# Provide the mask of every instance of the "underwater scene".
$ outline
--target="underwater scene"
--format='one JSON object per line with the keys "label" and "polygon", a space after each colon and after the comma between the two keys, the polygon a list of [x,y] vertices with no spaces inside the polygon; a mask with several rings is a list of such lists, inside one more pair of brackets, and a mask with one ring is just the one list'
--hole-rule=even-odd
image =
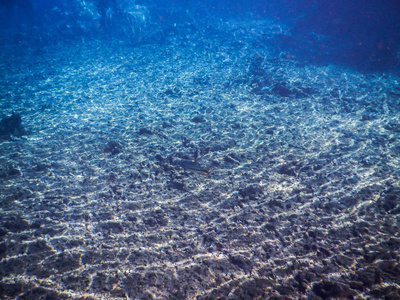
{"label": "underwater scene", "polygon": [[400,4],[393,0],[263,0],[203,0],[0,0],[0,299],[111,299],[195,299],[199,300],[270,299],[332,300],[337,299],[400,299]]}

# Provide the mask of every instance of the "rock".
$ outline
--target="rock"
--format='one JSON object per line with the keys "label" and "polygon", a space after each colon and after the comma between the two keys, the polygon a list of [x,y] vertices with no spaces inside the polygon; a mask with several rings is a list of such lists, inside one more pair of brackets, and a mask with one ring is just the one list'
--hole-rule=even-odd
{"label": "rock", "polygon": [[252,261],[247,258],[241,255],[231,255],[230,254],[229,259],[230,262],[246,272],[247,273],[251,272],[252,268]]}
{"label": "rock", "polygon": [[316,274],[306,270],[299,272],[294,278],[298,283],[298,291],[301,293],[305,293],[308,288],[309,288],[310,284],[310,282],[314,281],[317,276]]}
{"label": "rock", "polygon": [[346,268],[350,268],[354,263],[354,259],[350,257],[343,255],[338,255],[340,254],[333,256],[333,261],[339,265],[340,265]]}
{"label": "rock", "polygon": [[315,294],[323,299],[352,299],[354,298],[352,294],[353,294],[350,288],[346,285],[341,283],[328,281],[323,281],[318,283],[314,284],[312,290]]}
{"label": "rock", "polygon": [[272,90],[273,93],[282,97],[288,97],[292,95],[294,93],[284,85],[286,84],[284,83],[277,83]]}
{"label": "rock", "polygon": [[[288,296],[292,295],[296,293],[296,288],[295,288],[288,282],[286,282],[285,285],[281,285],[276,288],[276,289],[279,293],[279,294],[283,295],[287,295]],[[284,299],[286,298],[281,298]]]}
{"label": "rock", "polygon": [[162,128],[171,128],[174,126],[170,123],[165,121],[163,122],[162,123]]}
{"label": "rock", "polygon": [[376,270],[373,268],[370,268],[366,269],[361,269],[355,274],[353,279],[356,281],[361,283],[364,288],[367,288],[371,286],[376,283],[377,283],[376,277]]}
{"label": "rock", "polygon": [[153,227],[157,225],[157,221],[152,217],[148,217],[148,218],[143,219],[143,223],[148,226]]}
{"label": "rock", "polygon": [[225,151],[228,149],[235,147],[237,143],[236,142],[235,140],[231,139],[228,141],[227,141],[219,143],[218,142],[211,145],[213,146],[210,147],[210,151],[214,152],[217,151]]}
{"label": "rock", "polygon": [[20,232],[26,230],[28,230],[30,226],[29,222],[16,215],[11,215],[13,216],[9,216],[8,220],[5,222],[3,226],[8,230],[12,232]]}
{"label": "rock", "polygon": [[110,290],[105,286],[107,286],[106,284],[108,276],[106,274],[99,272],[92,278],[92,282],[90,285],[90,290],[94,292],[105,292]]}
{"label": "rock", "polygon": [[16,299],[18,295],[19,295],[22,293],[23,289],[23,284],[19,282],[15,283],[9,283],[11,284],[5,283],[0,283],[0,294],[7,297],[3,298],[5,299]]}
{"label": "rock", "polygon": [[44,252],[51,251],[54,249],[49,245],[47,244],[45,240],[39,240],[30,244],[28,248],[27,254],[34,254]]}
{"label": "rock", "polygon": [[232,154],[225,155],[224,158],[224,162],[229,163],[241,164],[240,163],[240,162],[237,158],[234,153],[230,153]]}
{"label": "rock", "polygon": [[387,244],[386,242],[388,249],[395,251],[398,251],[396,250],[400,249],[400,238],[392,237],[387,242]]}
{"label": "rock", "polygon": [[66,288],[70,290],[81,292],[85,292],[88,288],[89,287],[91,282],[95,282],[91,280],[91,276],[88,274],[76,275],[70,274],[72,275],[67,275],[62,278],[62,281]]}
{"label": "rock", "polygon": [[21,176],[22,174],[20,170],[12,164],[7,164],[9,165],[5,165],[1,170],[0,168],[0,178],[6,178],[16,176]]}
{"label": "rock", "polygon": [[251,64],[249,69],[249,73],[254,76],[265,76],[266,74],[266,72],[263,67],[265,58],[263,55],[259,54],[255,55],[251,59]]}
{"label": "rock", "polygon": [[119,234],[123,232],[124,230],[123,226],[118,222],[112,221],[108,221],[110,222],[106,222],[100,223],[100,225],[101,231],[106,230],[110,233],[117,234]]}
{"label": "rock", "polygon": [[122,152],[122,147],[119,142],[113,141],[109,141],[111,142],[108,142],[103,151],[108,154],[114,155],[118,154]]}
{"label": "rock", "polygon": [[79,239],[78,237],[74,238],[68,238],[64,236],[62,237],[60,237],[54,238],[50,241],[53,248],[58,251],[64,251],[68,249],[73,249],[78,247],[84,244],[84,243],[83,239]]}
{"label": "rock", "polygon": [[349,208],[354,206],[357,205],[359,197],[347,196],[343,196],[343,197],[339,199],[338,204],[342,207]]}
{"label": "rock", "polygon": [[5,237],[3,236],[7,235],[8,231],[6,229],[2,228],[0,228],[0,238]]}
{"label": "rock", "polygon": [[136,223],[138,219],[138,215],[133,213],[127,213],[126,215],[126,219],[131,222]]}
{"label": "rock", "polygon": [[157,225],[162,226],[166,226],[168,223],[169,222],[163,210],[159,209],[159,210],[150,213],[143,219],[143,223],[148,226],[153,227]]}
{"label": "rock", "polygon": [[138,132],[139,135],[152,135],[153,133],[152,131],[146,128],[140,128]]}
{"label": "rock", "polygon": [[286,164],[283,164],[285,165],[281,165],[278,169],[277,172],[280,174],[291,176],[296,176],[296,174],[292,167],[290,165]]}
{"label": "rock", "polygon": [[247,186],[247,187],[240,189],[239,190],[239,194],[244,198],[248,198],[251,200],[255,200],[264,194],[261,188],[262,187],[256,186]]}
{"label": "rock", "polygon": [[4,243],[0,243],[0,261],[3,258],[7,257],[7,245]]}
{"label": "rock", "polygon": [[[40,227],[37,229],[36,234],[39,236],[46,235],[46,234],[52,237],[63,232],[66,228],[65,226],[59,225],[41,224],[40,223]],[[36,227],[39,223],[35,223]]]}
{"label": "rock", "polygon": [[3,118],[0,122],[0,136],[21,135],[25,134],[24,128],[23,128],[20,114],[13,112],[11,116],[7,116]]}
{"label": "rock", "polygon": [[392,259],[390,260],[384,260],[379,262],[377,268],[379,276],[380,281],[388,281],[397,282],[399,277],[398,277],[400,273],[400,268],[399,264],[394,260],[396,259]]}
{"label": "rock", "polygon": [[382,192],[380,196],[380,197],[377,202],[379,209],[385,213],[394,214],[398,212],[400,205],[400,189],[391,187]]}
{"label": "rock", "polygon": [[240,299],[244,300],[259,299],[267,299],[264,294],[267,289],[271,287],[272,283],[271,280],[266,279],[262,278],[256,278],[251,280],[250,280],[243,283],[237,288],[233,294],[233,298],[228,298],[231,299]]}
{"label": "rock", "polygon": [[53,262],[50,260],[47,265],[43,265],[48,269],[54,268],[63,273],[74,270],[80,267],[81,266],[80,261],[81,257],[80,253],[72,253],[65,251],[59,254]]}
{"label": "rock", "polygon": [[68,299],[69,297],[65,295],[63,297],[56,292],[42,287],[36,287],[28,291],[19,297],[17,298],[22,300],[39,299],[44,299],[48,300],[53,299]]}
{"label": "rock", "polygon": [[180,182],[174,181],[168,181],[166,184],[167,187],[170,188],[176,189],[179,190],[184,190],[184,184]]}
{"label": "rock", "polygon": [[163,94],[169,96],[179,97],[182,96],[182,93],[178,87],[174,87],[173,89],[169,88],[164,91]]}
{"label": "rock", "polygon": [[0,278],[3,278],[7,276],[16,275],[21,275],[25,273],[28,263],[26,259],[16,258],[9,258],[6,260],[2,260],[0,263]]}
{"label": "rock", "polygon": [[205,122],[205,120],[203,116],[196,116],[190,120],[192,121],[190,122],[199,123]]}

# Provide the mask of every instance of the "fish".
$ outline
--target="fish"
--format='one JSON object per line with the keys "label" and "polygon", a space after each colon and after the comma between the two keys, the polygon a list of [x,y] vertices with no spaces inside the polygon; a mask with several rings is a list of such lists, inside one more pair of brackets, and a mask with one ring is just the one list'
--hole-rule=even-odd
{"label": "fish", "polygon": [[208,176],[209,174],[209,168],[205,168],[195,162],[189,161],[184,160],[179,162],[179,165],[186,170],[189,171],[196,173],[202,173],[206,175],[204,176]]}

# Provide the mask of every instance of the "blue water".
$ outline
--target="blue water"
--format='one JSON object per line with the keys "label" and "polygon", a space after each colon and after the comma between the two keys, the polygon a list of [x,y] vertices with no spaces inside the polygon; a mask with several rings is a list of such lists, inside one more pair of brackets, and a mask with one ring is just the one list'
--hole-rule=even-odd
{"label": "blue water", "polygon": [[238,1],[0,0],[0,299],[400,299],[400,72],[400,5],[395,1],[332,1],[314,0]]}
{"label": "blue water", "polygon": [[[272,1],[203,1],[199,3],[195,1],[117,1],[113,0],[75,1],[67,4],[63,1],[3,0],[0,8],[2,44],[18,43],[39,48],[58,42],[74,42],[85,39],[111,39],[125,42],[130,44],[161,43],[172,35],[187,35],[205,28],[199,28],[199,22],[205,22],[211,27],[218,26],[218,21],[223,22],[227,20],[261,20],[270,19],[286,29],[273,37],[274,46],[282,51],[289,51],[300,60],[316,63],[327,63],[342,64],[356,68],[372,70],[385,70],[398,67],[398,51],[400,36],[399,23],[400,7],[396,1],[346,1],[292,1],[288,0]],[[271,38],[266,36],[267,42],[261,37],[260,43],[271,43]]]}

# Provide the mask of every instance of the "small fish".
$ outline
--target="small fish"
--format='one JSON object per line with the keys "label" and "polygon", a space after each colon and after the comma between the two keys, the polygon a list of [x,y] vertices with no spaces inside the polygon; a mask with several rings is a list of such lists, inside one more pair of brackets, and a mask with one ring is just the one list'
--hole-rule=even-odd
{"label": "small fish", "polygon": [[179,163],[185,170],[197,173],[202,173],[206,175],[204,176],[208,176],[209,174],[209,168],[205,168],[194,162],[190,161],[180,161]]}

